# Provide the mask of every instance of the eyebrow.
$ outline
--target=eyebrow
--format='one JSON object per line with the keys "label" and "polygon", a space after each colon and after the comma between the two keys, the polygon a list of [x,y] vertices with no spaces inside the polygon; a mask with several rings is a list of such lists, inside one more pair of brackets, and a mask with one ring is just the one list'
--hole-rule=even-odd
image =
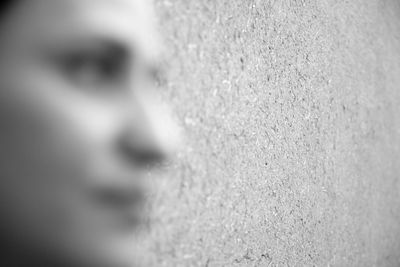
{"label": "eyebrow", "polygon": [[62,40],[55,40],[45,47],[43,52],[49,56],[53,56],[57,57],[69,52],[81,52],[96,55],[102,55],[106,54],[112,57],[123,60],[127,64],[131,65],[133,68],[137,64],[139,64],[138,61],[142,61],[143,66],[146,70],[155,80],[161,84],[165,83],[166,78],[166,70],[162,63],[162,60],[154,58],[150,59],[140,56],[140,52],[134,43],[126,42],[120,38],[111,36],[94,36],[77,34],[77,35],[72,34],[72,35],[63,36]]}
{"label": "eyebrow", "polygon": [[104,53],[123,58],[135,58],[137,53],[136,49],[130,49],[128,45],[113,39],[87,37],[81,38],[72,38],[67,42],[65,42],[54,50],[69,51],[74,51],[78,50],[85,51],[92,53],[97,53],[102,54]]}
{"label": "eyebrow", "polygon": [[73,36],[69,36],[60,40],[54,40],[40,47],[41,54],[50,59],[62,59],[74,53],[89,55],[96,57],[97,56],[106,56],[125,62],[125,64],[134,64],[137,52],[134,48],[130,48],[129,45],[112,38],[106,38]]}

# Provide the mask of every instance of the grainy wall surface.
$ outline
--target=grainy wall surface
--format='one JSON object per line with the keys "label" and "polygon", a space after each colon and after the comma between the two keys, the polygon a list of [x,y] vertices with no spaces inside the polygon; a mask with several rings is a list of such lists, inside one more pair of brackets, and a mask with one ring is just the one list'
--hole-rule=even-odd
{"label": "grainy wall surface", "polygon": [[400,2],[395,0],[194,0],[158,0],[156,4],[166,45],[168,78],[165,82],[165,96],[173,107],[185,135],[182,152],[166,178],[156,181],[160,188],[154,207],[153,229],[147,246],[151,257],[149,266],[400,266]]}

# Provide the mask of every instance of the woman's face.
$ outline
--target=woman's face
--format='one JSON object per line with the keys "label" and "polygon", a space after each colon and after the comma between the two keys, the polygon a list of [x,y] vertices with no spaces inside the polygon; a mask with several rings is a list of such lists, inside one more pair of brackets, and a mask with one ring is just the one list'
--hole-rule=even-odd
{"label": "woman's face", "polygon": [[86,264],[118,266],[130,263],[134,255],[136,231],[143,217],[143,207],[148,169],[164,159],[173,148],[170,134],[174,132],[164,112],[160,112],[152,90],[154,66],[157,51],[151,7],[148,0],[21,0],[3,19],[0,28],[0,199],[1,228],[19,247],[34,248],[39,252]]}

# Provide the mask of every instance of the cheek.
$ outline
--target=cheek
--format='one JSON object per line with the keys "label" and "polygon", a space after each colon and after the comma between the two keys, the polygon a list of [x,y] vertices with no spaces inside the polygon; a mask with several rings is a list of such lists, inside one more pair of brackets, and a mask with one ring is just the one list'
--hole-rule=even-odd
{"label": "cheek", "polygon": [[85,159],[90,157],[99,150],[104,149],[110,144],[118,133],[118,112],[113,106],[89,97],[75,88],[71,88],[65,83],[57,79],[52,79],[51,73],[33,73],[29,75],[22,75],[23,79],[18,79],[19,82],[13,84],[9,93],[2,98],[4,103],[1,108],[1,123],[6,126],[7,131],[0,141],[8,144],[8,152],[26,160],[27,164],[34,163],[47,165],[46,169],[73,170],[75,164],[84,165]]}
{"label": "cheek", "polygon": [[[33,97],[28,93],[25,95],[22,94],[14,97],[8,97],[7,105],[3,105],[1,109],[2,113],[1,121],[7,130],[1,134],[0,141],[5,149],[1,153],[1,158],[2,162],[20,171],[19,179],[26,179],[25,176],[35,177],[25,182],[39,182],[50,176],[56,170],[61,171],[68,165],[70,160],[79,153],[76,151],[76,155],[69,155],[80,147],[79,146],[73,147],[72,145],[78,137],[74,132],[78,129],[71,127],[70,123],[61,116],[61,107],[57,107],[49,102],[49,96],[44,97],[40,100],[38,96]],[[81,146],[82,151],[85,146]]]}
{"label": "cheek", "polygon": [[[51,232],[50,227],[62,227],[63,224],[54,222],[55,218],[66,220],[73,217],[73,213],[79,213],[84,205],[83,199],[89,165],[96,155],[106,153],[117,131],[117,112],[107,105],[79,95],[70,93],[63,84],[51,82],[44,77],[33,79],[20,79],[26,82],[15,83],[9,89],[0,91],[0,123],[4,129],[0,133],[0,207],[2,216],[12,223],[21,224],[19,228],[36,229],[31,231],[38,233],[45,231]],[[54,233],[61,232],[54,229]]]}

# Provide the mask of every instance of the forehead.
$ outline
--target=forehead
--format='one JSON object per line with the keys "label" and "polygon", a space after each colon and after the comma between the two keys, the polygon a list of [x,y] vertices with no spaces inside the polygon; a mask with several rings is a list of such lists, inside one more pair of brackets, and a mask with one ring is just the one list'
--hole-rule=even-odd
{"label": "forehead", "polygon": [[11,22],[11,27],[17,38],[27,38],[41,42],[50,41],[70,42],[74,40],[78,41],[83,38],[112,39],[130,46],[134,47],[144,53],[153,53],[158,50],[158,43],[155,28],[155,18],[152,6],[152,1],[148,0],[31,0],[27,1],[22,1],[15,13]]}

